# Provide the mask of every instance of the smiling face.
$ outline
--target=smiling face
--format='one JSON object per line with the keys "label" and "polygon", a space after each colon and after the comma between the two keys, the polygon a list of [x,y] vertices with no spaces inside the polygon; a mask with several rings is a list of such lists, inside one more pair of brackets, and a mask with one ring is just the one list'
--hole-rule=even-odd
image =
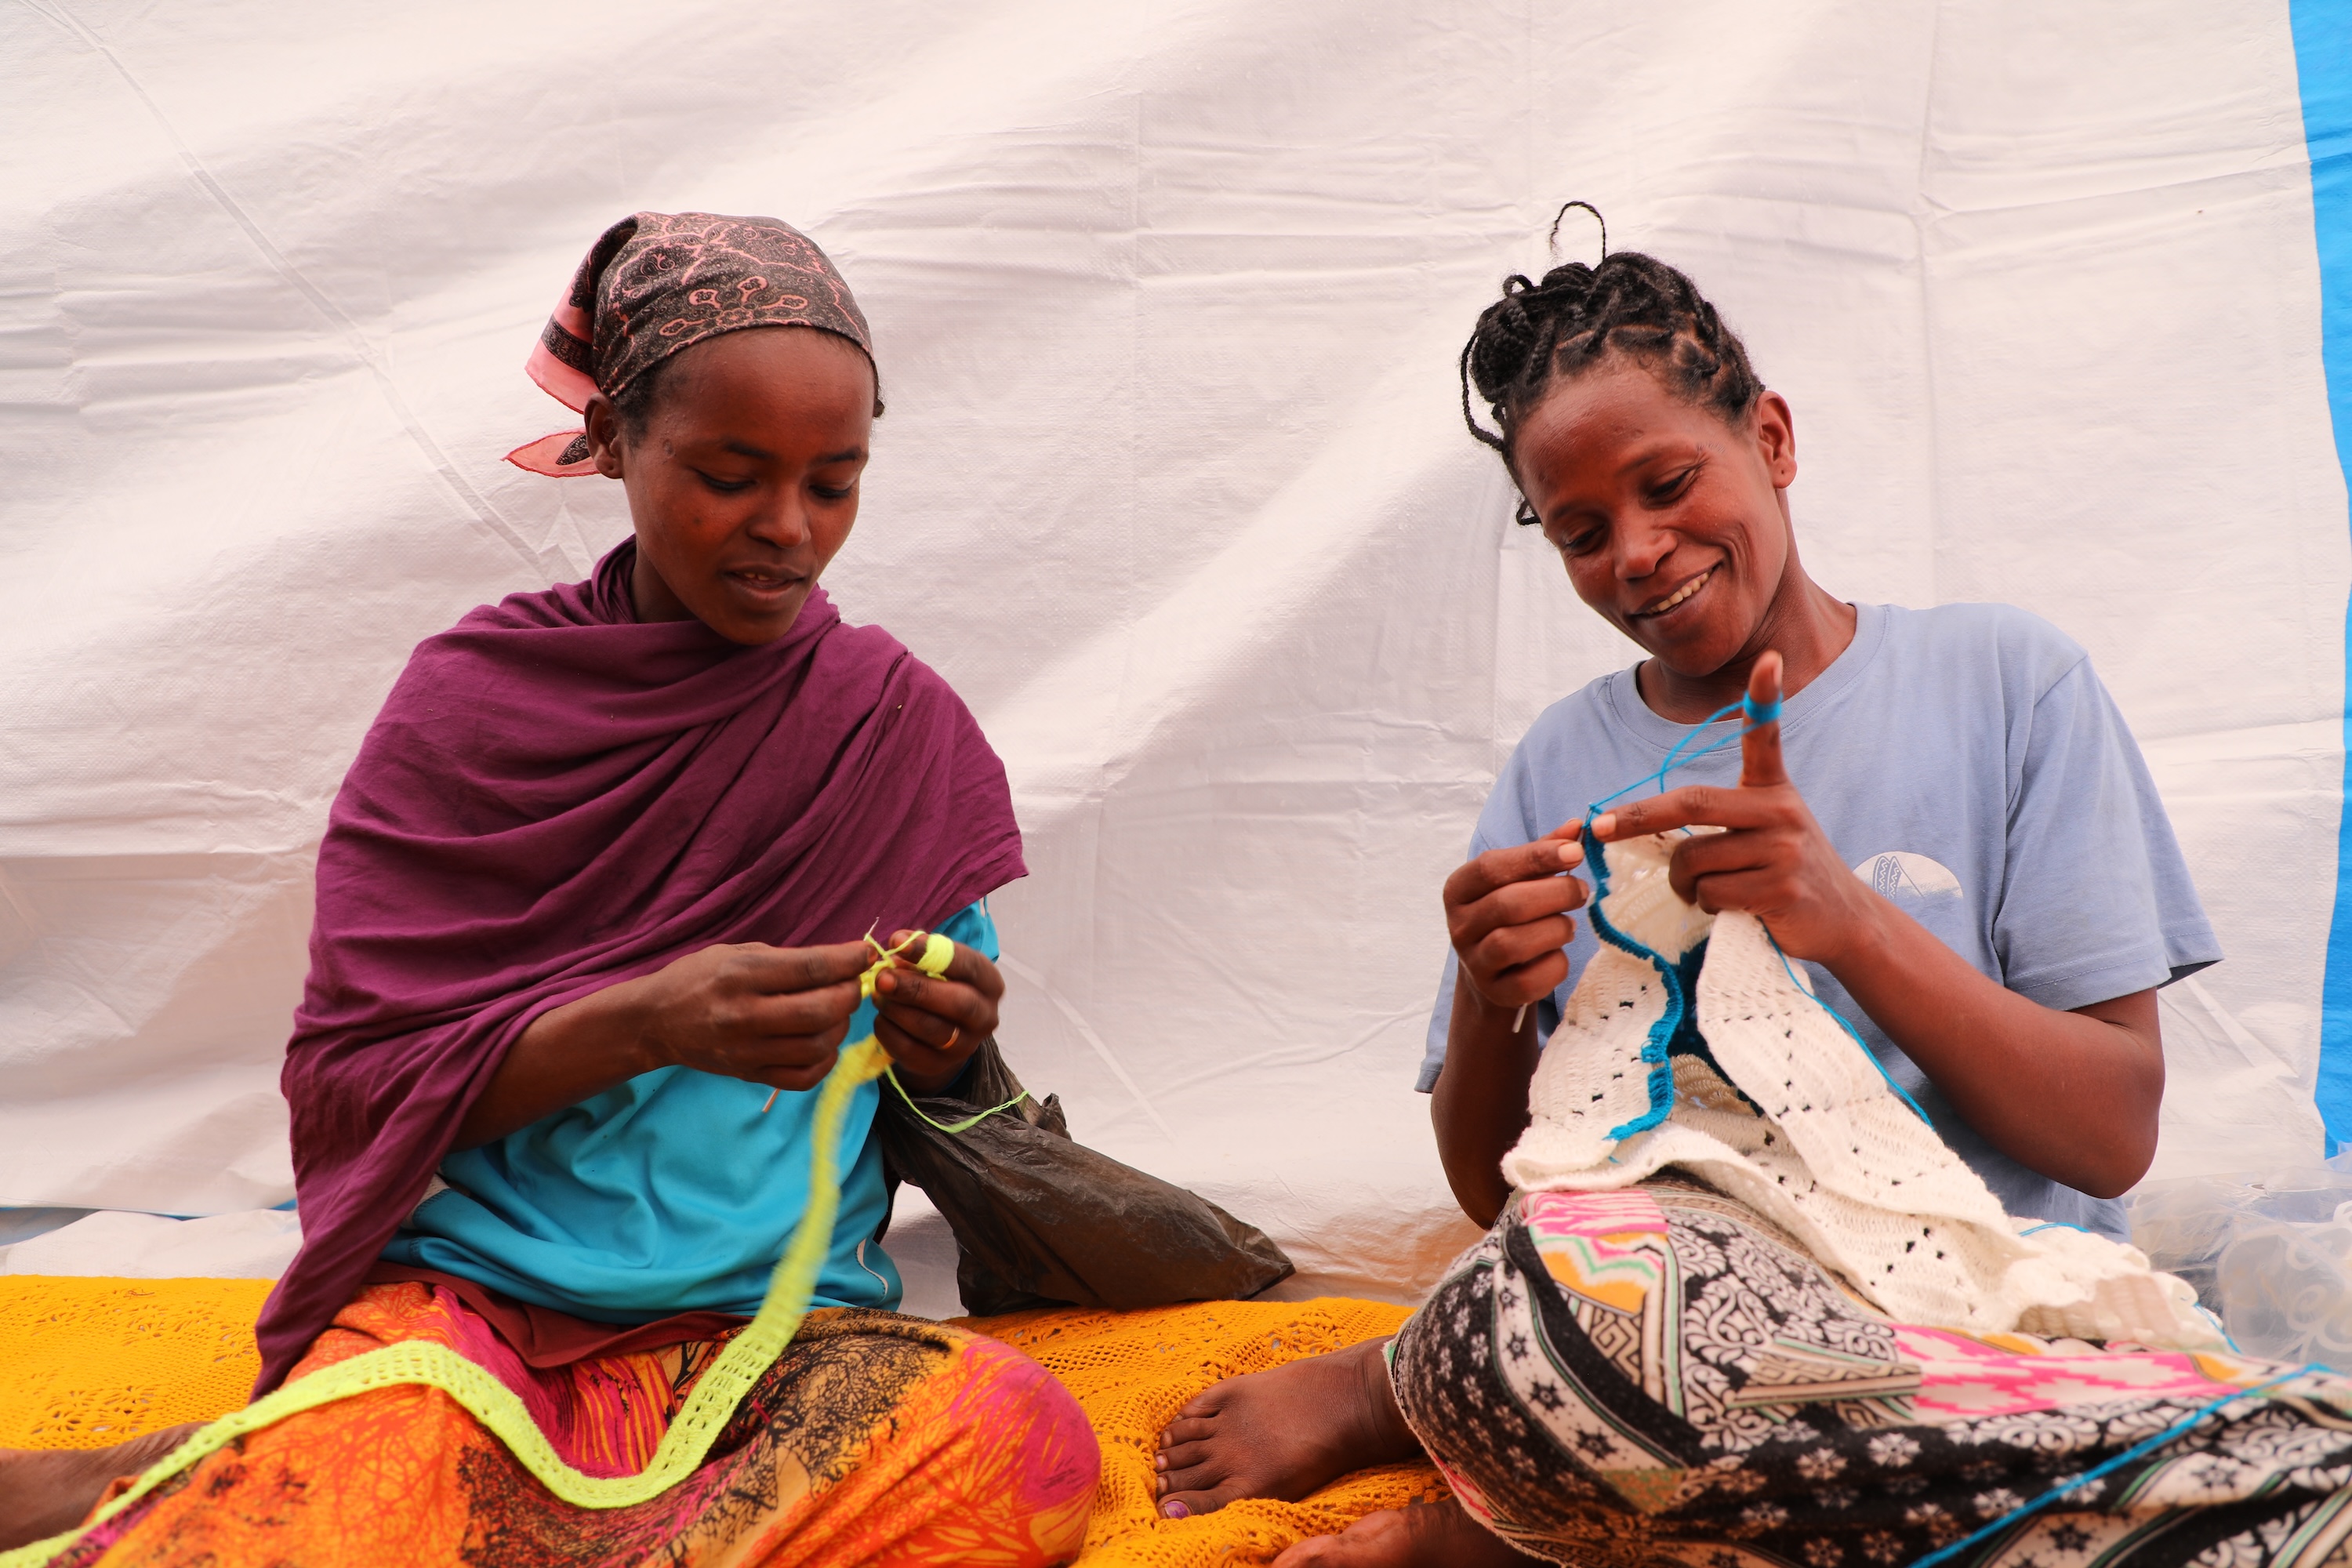
{"label": "smiling face", "polygon": [[1683,680],[1705,681],[1774,646],[1777,623],[1805,611],[1806,578],[1797,566],[1785,491],[1796,474],[1791,417],[1786,401],[1768,391],[1738,425],[1709,408],[1676,398],[1640,363],[1620,356],[1554,385],[1517,424],[1511,451],[1523,494],[1564,563],[1578,595]]}
{"label": "smiling face", "polygon": [[730,640],[747,645],[768,644],[789,631],[824,570],[846,540],[855,521],[876,404],[874,368],[857,346],[832,333],[808,328],[783,327],[730,331],[682,352],[666,366],[641,428],[634,428],[600,393],[584,412],[592,455],[600,472],[624,480],[639,547],[633,588],[637,616],[644,621],[698,619]]}

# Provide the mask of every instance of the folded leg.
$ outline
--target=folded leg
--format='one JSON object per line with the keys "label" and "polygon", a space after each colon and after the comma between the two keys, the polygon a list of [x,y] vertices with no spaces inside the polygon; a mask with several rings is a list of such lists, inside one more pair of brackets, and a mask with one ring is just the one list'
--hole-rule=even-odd
{"label": "folded leg", "polygon": [[[2352,1560],[2352,1379],[2308,1371],[2259,1395],[2232,1397],[2294,1370],[2245,1358],[2095,1346],[2015,1334],[1976,1336],[1893,1322],[1865,1305],[1789,1238],[1742,1206],[1704,1188],[1670,1180],[1611,1194],[1539,1194],[1521,1197],[1397,1336],[1391,1356],[1399,1407],[1468,1512],[1526,1553],[1592,1568],[1686,1563],[1696,1568],[1895,1568],[1995,1526],[1954,1558],[1955,1568],[2003,1563],[2323,1564]],[[2182,1433],[2038,1513],[2015,1516],[2024,1503],[2183,1422]]]}
{"label": "folded leg", "polygon": [[[588,1510],[561,1502],[452,1398],[430,1387],[381,1389],[298,1415],[234,1443],[88,1534],[67,1561],[153,1563],[331,1562],[345,1564],[673,1563],[791,1565],[989,1562],[1016,1568],[1068,1561],[1082,1542],[1100,1457],[1076,1403],[1029,1358],[984,1337],[890,1313],[831,1310],[813,1315],[791,1347],[743,1399],[698,1472],[652,1500],[628,1508]],[[566,1463],[591,1474],[639,1470],[717,1349],[709,1341],[534,1371],[480,1337],[483,1324],[448,1293],[404,1284],[373,1287],[340,1317],[297,1377],[381,1342],[419,1337],[448,1342],[517,1390]]]}

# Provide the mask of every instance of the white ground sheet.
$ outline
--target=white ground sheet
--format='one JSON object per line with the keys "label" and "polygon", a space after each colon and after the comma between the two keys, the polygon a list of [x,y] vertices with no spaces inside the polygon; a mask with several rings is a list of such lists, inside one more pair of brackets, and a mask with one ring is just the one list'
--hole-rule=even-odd
{"label": "white ground sheet", "polygon": [[[2173,0],[2130,7],[1692,0],[1660,5],[1410,3],[522,4],[295,8],[252,0],[32,0],[0,19],[0,1204],[207,1215],[266,1209],[291,1194],[277,1066],[303,970],[312,855],[334,787],[409,647],[486,599],[581,575],[626,529],[618,487],[520,474],[499,454],[564,422],[519,368],[557,289],[600,228],[639,206],[776,214],[805,226],[839,258],[875,322],[887,403],[858,531],[827,580],[850,617],[887,624],[963,691],[1010,766],[1034,875],[993,900],[1011,958],[1007,1053],[1092,1143],[1223,1201],[1290,1247],[1310,1288],[1409,1297],[1465,1238],[1412,1078],[1444,945],[1436,897],[1500,761],[1534,712],[1633,651],[1580,605],[1456,411],[1453,356],[1505,271],[1537,268],[1559,202],[1597,202],[1614,242],[1692,269],[1795,407],[1804,470],[1792,495],[1806,562],[1837,593],[1908,605],[1993,598],[2030,606],[2085,643],[2144,742],[2232,961],[2165,994],[2171,1075],[2159,1174],[2323,1152],[2308,1097],[2335,857],[2348,545],[2319,357],[2317,267],[2285,5]],[[119,1267],[162,1246],[119,1226],[81,1253]]]}

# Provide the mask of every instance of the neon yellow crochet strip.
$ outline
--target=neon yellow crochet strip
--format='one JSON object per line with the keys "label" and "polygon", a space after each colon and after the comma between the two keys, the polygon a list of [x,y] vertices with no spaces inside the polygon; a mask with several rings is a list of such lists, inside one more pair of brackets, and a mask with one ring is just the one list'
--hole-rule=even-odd
{"label": "neon yellow crochet strip", "polygon": [[[0,1553],[0,1568],[42,1568],[86,1532],[238,1437],[329,1403],[386,1387],[422,1384],[442,1389],[482,1422],[551,1492],[568,1504],[593,1509],[621,1508],[649,1500],[697,1470],[743,1395],[782,1353],[803,1321],[832,1235],[840,1198],[838,1143],[851,1093],[887,1071],[889,1058],[871,1035],[845,1048],[820,1089],[814,1124],[809,1205],[776,1268],[760,1311],[704,1373],[644,1470],[629,1477],[591,1477],[563,1463],[518,1395],[486,1371],[442,1345],[414,1342],[385,1346],[321,1370],[206,1426],[148,1470],[84,1527]],[[943,973],[954,953],[953,941],[932,932],[914,967],[934,976]],[[875,978],[894,963],[898,949],[884,950],[869,938],[878,958],[860,977],[861,995],[871,997]]]}

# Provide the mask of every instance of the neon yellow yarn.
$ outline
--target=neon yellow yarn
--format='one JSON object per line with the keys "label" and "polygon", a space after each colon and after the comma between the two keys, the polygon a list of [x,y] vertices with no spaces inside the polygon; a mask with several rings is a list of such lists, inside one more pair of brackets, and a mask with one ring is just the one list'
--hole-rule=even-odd
{"label": "neon yellow yarn", "polygon": [[[821,1087],[814,1116],[808,1205],[776,1268],[761,1310],[703,1374],[644,1471],[627,1477],[591,1477],[565,1464],[533,1421],[520,1397],[483,1369],[442,1345],[416,1342],[388,1345],[323,1369],[208,1425],[139,1477],[131,1489],[100,1510],[89,1525],[0,1553],[0,1568],[42,1568],[86,1532],[235,1439],[309,1409],[377,1389],[425,1384],[446,1393],[489,1429],[551,1492],[571,1505],[602,1510],[630,1506],[656,1497],[697,1469],[740,1399],[787,1348],[805,1316],[818,1271],[829,1248],[840,1197],[838,1144],[850,1095],[888,1069],[889,1058],[871,1034],[845,1048]],[[956,950],[952,940],[931,932],[913,967],[935,977],[944,973]],[[877,959],[860,977],[861,996],[871,998],[877,975],[895,964],[899,949],[884,949],[868,938]]]}
{"label": "neon yellow yarn", "polygon": [[886,1068],[886,1076],[911,1112],[919,1120],[942,1132],[957,1134],[966,1131],[988,1117],[1014,1107],[1029,1097],[1025,1089],[1002,1103],[951,1123],[939,1121],[923,1111],[905,1088],[893,1068]]}

